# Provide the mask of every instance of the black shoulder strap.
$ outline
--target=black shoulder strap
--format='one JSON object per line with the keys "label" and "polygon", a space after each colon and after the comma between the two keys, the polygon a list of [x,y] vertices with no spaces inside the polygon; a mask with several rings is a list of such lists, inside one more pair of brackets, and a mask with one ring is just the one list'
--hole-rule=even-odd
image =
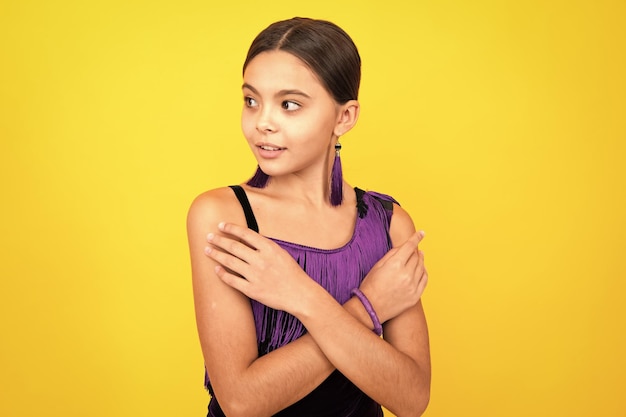
{"label": "black shoulder strap", "polygon": [[359,204],[362,200],[362,198],[365,193],[365,191],[357,187],[354,187],[355,193],[356,191],[356,196],[357,204]]}
{"label": "black shoulder strap", "polygon": [[393,211],[393,204],[391,201],[380,198],[380,197],[375,196],[373,197],[380,201],[384,208],[389,211]]}
{"label": "black shoulder strap", "polygon": [[258,233],[259,231],[258,225],[250,204],[244,189],[238,185],[231,185],[230,187],[234,192],[241,205],[244,212],[248,228]]}
{"label": "black shoulder strap", "polygon": [[[382,198],[374,193],[369,194],[381,203],[384,208],[388,211],[393,211],[393,202]],[[363,201],[363,196],[365,193],[365,191],[355,186],[356,197],[357,201],[357,207],[361,208],[366,205]],[[365,208],[365,213],[367,210]]]}

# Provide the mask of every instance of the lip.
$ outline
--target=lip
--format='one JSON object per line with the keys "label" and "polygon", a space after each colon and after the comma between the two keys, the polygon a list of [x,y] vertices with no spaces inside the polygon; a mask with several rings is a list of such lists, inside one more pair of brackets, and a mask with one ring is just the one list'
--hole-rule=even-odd
{"label": "lip", "polygon": [[268,143],[259,143],[255,145],[260,156],[265,159],[272,159],[276,158],[282,154],[286,149],[286,148],[274,144]]}

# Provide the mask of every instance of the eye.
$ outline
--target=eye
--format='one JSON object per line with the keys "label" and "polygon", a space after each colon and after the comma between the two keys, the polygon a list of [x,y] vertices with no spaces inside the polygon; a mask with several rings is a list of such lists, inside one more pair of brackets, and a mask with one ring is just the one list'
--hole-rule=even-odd
{"label": "eye", "polygon": [[282,102],[281,105],[284,110],[291,111],[295,111],[301,108],[300,104],[296,103],[297,102],[291,101],[286,100]]}
{"label": "eye", "polygon": [[257,101],[254,98],[250,97],[244,97],[244,103],[246,107],[257,107],[258,105]]}

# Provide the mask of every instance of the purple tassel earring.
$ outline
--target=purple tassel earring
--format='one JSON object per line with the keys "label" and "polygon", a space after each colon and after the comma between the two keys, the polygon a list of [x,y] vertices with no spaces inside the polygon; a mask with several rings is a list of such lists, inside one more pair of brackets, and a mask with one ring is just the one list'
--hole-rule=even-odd
{"label": "purple tassel earring", "polygon": [[336,206],[341,205],[343,198],[343,183],[342,170],[340,156],[341,145],[338,141],[335,145],[335,156],[331,176],[331,190],[330,199],[331,205]]}
{"label": "purple tassel earring", "polygon": [[264,188],[267,184],[269,180],[269,176],[261,170],[260,166],[257,166],[257,169],[253,177],[248,180],[247,185],[257,188]]}

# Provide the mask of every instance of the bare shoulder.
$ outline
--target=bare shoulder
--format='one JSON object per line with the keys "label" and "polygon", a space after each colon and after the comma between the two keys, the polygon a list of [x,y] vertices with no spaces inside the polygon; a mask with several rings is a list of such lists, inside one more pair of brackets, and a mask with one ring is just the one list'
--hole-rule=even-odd
{"label": "bare shoulder", "polygon": [[390,235],[393,245],[394,246],[398,246],[405,242],[415,231],[415,227],[412,219],[408,212],[398,205],[394,203],[393,209],[393,213],[390,226]]}
{"label": "bare shoulder", "polygon": [[222,187],[206,191],[196,197],[191,204],[189,211],[190,215],[198,214],[198,212],[202,213],[208,211],[227,211],[236,202],[234,193],[230,187]]}
{"label": "bare shoulder", "polygon": [[230,187],[222,187],[207,191],[197,196],[192,202],[187,215],[187,224],[189,228],[205,225],[209,225],[213,228],[217,227],[217,222],[222,221],[241,223],[241,219],[244,218],[242,211],[233,191]]}

